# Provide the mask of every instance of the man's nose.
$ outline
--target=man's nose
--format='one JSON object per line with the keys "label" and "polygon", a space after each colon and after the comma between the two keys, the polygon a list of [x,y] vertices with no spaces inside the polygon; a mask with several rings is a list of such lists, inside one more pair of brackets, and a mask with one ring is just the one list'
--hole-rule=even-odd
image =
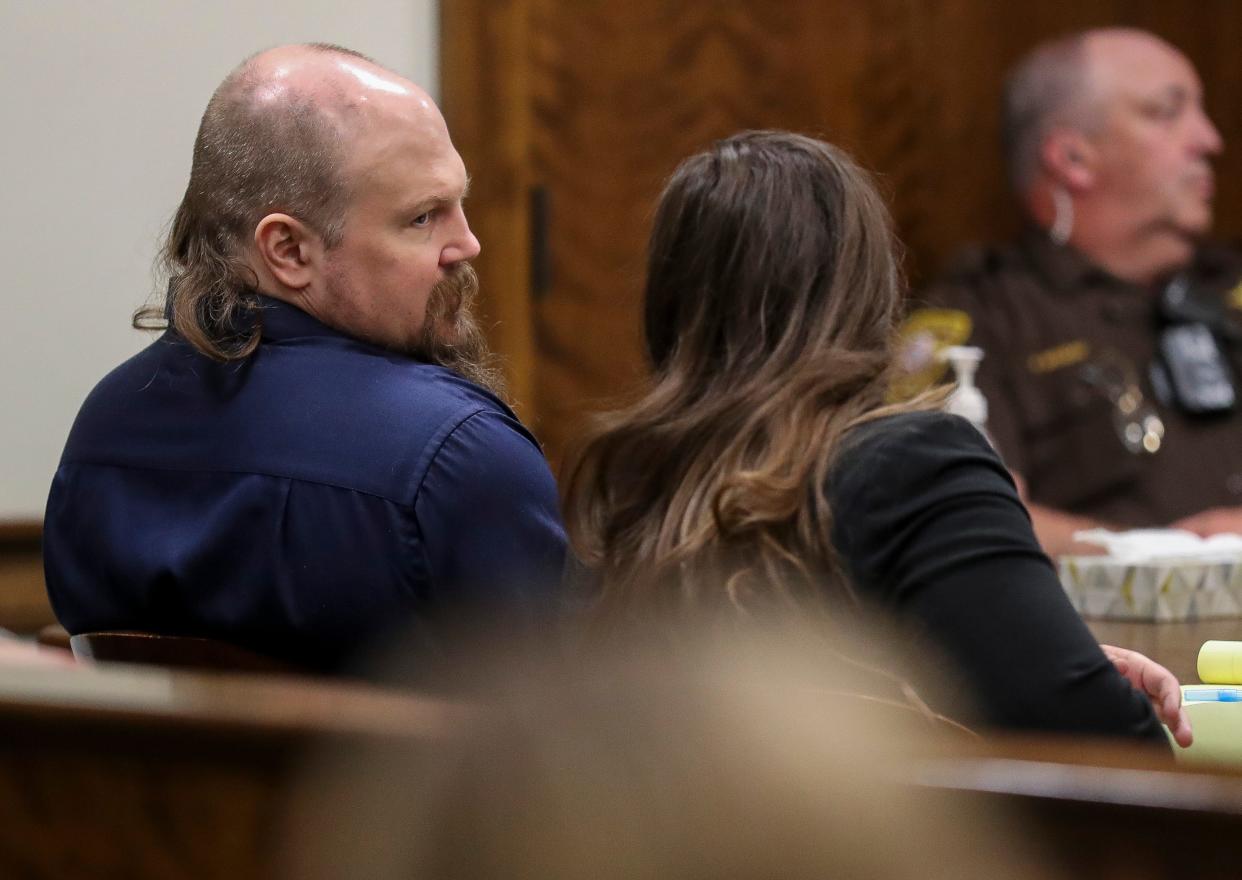
{"label": "man's nose", "polygon": [[441,265],[450,266],[457,263],[474,259],[481,251],[481,245],[470,228],[463,212],[460,216],[460,229],[454,236],[451,242],[441,252]]}
{"label": "man's nose", "polygon": [[1197,116],[1195,134],[1195,147],[1204,155],[1216,155],[1222,152],[1224,148],[1223,138],[1205,111],[1200,110]]}

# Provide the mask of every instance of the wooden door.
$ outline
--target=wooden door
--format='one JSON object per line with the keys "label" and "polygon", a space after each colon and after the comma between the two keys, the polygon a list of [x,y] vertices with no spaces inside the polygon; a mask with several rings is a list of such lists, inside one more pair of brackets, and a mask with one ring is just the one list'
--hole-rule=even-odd
{"label": "wooden door", "polygon": [[[1233,99],[1242,76],[1235,47],[1242,44],[1242,3],[1226,0],[1175,4],[1152,0],[1078,0],[1074,3],[1005,4],[982,0],[706,0],[446,0],[442,5],[442,78],[446,116],[476,183],[468,211],[485,248],[479,263],[494,343],[507,358],[521,413],[540,436],[555,464],[579,433],[584,417],[635,390],[644,372],[639,323],[644,245],[654,202],[664,179],[680,159],[739,129],[773,127],[810,133],[843,145],[878,174],[908,249],[907,272],[916,284],[966,241],[1007,237],[1017,225],[1001,173],[996,116],[1004,71],[1033,44],[1057,34],[1103,24],[1132,24],[1162,33],[1189,53],[1208,85],[1209,108],[1226,138],[1242,142],[1242,103]],[[1227,153],[1221,164],[1218,227],[1233,237],[1242,230],[1242,156]]]}

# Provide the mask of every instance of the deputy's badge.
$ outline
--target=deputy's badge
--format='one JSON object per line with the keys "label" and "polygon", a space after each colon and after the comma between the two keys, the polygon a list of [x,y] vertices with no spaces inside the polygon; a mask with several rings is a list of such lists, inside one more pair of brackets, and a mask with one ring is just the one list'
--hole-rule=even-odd
{"label": "deputy's badge", "polygon": [[972,330],[972,321],[967,313],[960,310],[937,308],[923,308],[910,313],[899,332],[896,349],[897,367],[890,394],[890,400],[897,401],[908,399],[936,385],[945,378],[947,364],[938,357],[940,351],[951,346],[962,345],[969,340]]}
{"label": "deputy's badge", "polygon": [[1165,427],[1163,421],[1150,403],[1145,399],[1140,386],[1137,370],[1131,359],[1116,349],[1105,348],[1078,369],[1078,376],[1083,382],[1109,401],[1112,406],[1112,421],[1119,440],[1128,452],[1135,455],[1156,454],[1163,446]]}

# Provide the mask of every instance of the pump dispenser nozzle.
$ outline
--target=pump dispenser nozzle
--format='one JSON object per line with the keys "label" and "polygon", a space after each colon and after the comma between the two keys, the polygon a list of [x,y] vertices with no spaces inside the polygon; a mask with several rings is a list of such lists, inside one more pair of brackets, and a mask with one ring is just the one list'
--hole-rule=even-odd
{"label": "pump dispenser nozzle", "polygon": [[946,411],[959,415],[970,421],[982,432],[986,434],[988,411],[987,401],[975,384],[975,374],[983,357],[982,349],[972,346],[953,346],[942,350],[939,355],[941,359],[948,362],[954,371],[956,386],[946,402]]}

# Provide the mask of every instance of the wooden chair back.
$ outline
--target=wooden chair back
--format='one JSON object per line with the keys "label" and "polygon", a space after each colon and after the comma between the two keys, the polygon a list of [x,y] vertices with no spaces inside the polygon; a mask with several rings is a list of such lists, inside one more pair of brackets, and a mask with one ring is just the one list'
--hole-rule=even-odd
{"label": "wooden chair back", "polygon": [[122,631],[86,632],[71,636],[69,640],[73,654],[78,660],[138,664],[187,669],[239,672],[255,672],[276,673],[298,671],[291,665],[226,642],[205,638]]}

